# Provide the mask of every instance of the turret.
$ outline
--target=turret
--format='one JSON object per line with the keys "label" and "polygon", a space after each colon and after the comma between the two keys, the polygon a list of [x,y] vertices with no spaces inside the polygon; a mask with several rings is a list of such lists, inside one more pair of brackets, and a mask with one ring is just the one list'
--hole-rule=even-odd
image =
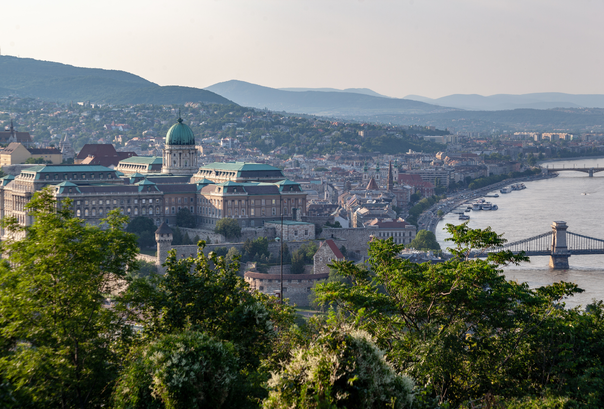
{"label": "turret", "polygon": [[167,259],[169,250],[171,250],[172,246],[173,236],[173,231],[164,221],[160,226],[155,232],[155,237],[157,244],[157,259],[156,263],[157,267],[159,273],[164,274],[166,269],[163,265]]}

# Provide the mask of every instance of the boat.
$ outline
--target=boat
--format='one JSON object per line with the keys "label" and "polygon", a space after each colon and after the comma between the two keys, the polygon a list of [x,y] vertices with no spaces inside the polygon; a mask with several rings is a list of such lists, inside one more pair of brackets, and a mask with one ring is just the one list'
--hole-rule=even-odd
{"label": "boat", "polygon": [[495,204],[493,205],[492,206],[491,210],[498,210],[498,206]]}
{"label": "boat", "polygon": [[477,203],[473,203],[472,208],[473,212],[474,211],[482,210],[482,206],[481,203],[475,202]]}
{"label": "boat", "polygon": [[458,219],[461,220],[469,220],[470,218],[470,216],[464,214],[460,214]]}
{"label": "boat", "polygon": [[481,207],[482,210],[492,210],[492,206],[491,202],[486,202],[482,204]]}
{"label": "boat", "polygon": [[470,206],[469,208],[466,208],[465,212],[470,212],[472,210]]}
{"label": "boat", "polygon": [[505,194],[512,192],[513,189],[510,187],[506,187],[501,189],[500,188],[500,193]]}
{"label": "boat", "polygon": [[494,194],[485,195],[485,197],[494,198],[498,198],[499,196],[500,195],[496,193]]}

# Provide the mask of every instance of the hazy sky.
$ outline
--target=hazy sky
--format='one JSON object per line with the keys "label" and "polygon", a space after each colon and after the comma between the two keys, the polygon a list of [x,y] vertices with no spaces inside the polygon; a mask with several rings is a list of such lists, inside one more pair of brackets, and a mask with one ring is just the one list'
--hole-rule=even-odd
{"label": "hazy sky", "polygon": [[604,16],[604,0],[237,0],[71,0],[20,0],[1,3],[0,46],[2,54],[60,62],[78,66],[125,70],[159,84],[205,87],[218,82],[237,79],[271,87],[321,87],[348,88],[365,87],[386,95],[400,97],[413,94],[436,98],[454,93],[481,94],[545,92],[604,93],[604,31],[601,20]]}

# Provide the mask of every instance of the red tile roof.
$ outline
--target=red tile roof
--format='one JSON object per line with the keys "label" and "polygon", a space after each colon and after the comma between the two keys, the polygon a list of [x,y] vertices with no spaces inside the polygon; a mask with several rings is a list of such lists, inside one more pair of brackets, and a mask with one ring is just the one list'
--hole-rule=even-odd
{"label": "red tile roof", "polygon": [[328,245],[338,260],[344,259],[344,257],[343,255],[333,240],[329,239],[320,245],[323,246],[324,244]]}

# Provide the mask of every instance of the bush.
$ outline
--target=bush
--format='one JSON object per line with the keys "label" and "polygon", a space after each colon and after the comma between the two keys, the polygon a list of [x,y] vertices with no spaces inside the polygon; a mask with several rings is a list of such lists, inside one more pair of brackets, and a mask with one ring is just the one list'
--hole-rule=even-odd
{"label": "bush", "polygon": [[236,394],[234,390],[237,385],[237,362],[232,344],[215,339],[203,333],[188,332],[164,336],[157,341],[146,345],[135,351],[119,378],[114,395],[115,408],[199,408],[210,407],[215,408],[230,407]]}
{"label": "bush", "polygon": [[378,349],[367,332],[351,330],[345,327],[327,329],[307,346],[296,348],[292,351],[292,359],[278,372],[273,374],[268,383],[271,390],[268,397],[263,403],[264,409],[337,407],[356,408],[410,408],[413,401],[413,380],[396,373],[390,364],[385,361],[383,352]]}
{"label": "bush", "polygon": [[140,248],[147,248],[155,246],[156,243],[155,238],[155,231],[157,230],[157,226],[154,224],[153,220],[147,217],[140,216],[131,220],[126,228],[127,232],[136,234],[138,239],[138,244]]}
{"label": "bush", "polygon": [[196,220],[194,215],[190,212],[188,208],[184,207],[179,210],[176,215],[176,225],[180,227],[191,228],[196,228]]}
{"label": "bush", "polygon": [[225,238],[230,239],[237,238],[241,236],[241,228],[236,220],[232,218],[224,218],[216,222],[215,233],[222,234]]}

